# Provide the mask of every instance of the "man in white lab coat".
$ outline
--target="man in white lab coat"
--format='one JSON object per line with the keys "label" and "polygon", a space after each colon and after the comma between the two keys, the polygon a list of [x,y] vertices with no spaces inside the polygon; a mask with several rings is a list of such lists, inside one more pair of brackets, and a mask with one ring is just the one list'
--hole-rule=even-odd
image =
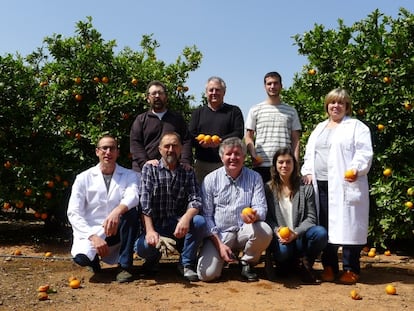
{"label": "man in white lab coat", "polygon": [[119,264],[120,270],[116,278],[119,283],[131,281],[133,277],[131,270],[133,262],[133,244],[137,235],[139,225],[137,207],[139,200],[138,191],[139,175],[135,172],[121,166],[116,163],[119,153],[117,141],[111,136],[103,136],[99,140],[95,151],[100,163],[77,175],[73,185],[67,213],[73,230],[73,243],[71,252],[77,264],[91,267],[95,273],[101,270],[100,259],[109,264]]}

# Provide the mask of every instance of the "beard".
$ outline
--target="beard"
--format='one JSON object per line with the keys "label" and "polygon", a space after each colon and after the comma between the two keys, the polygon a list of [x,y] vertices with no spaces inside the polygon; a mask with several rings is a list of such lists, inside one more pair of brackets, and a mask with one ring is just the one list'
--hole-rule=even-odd
{"label": "beard", "polygon": [[165,160],[169,165],[174,164],[178,162],[177,160],[177,156],[175,155],[167,155],[165,159]]}

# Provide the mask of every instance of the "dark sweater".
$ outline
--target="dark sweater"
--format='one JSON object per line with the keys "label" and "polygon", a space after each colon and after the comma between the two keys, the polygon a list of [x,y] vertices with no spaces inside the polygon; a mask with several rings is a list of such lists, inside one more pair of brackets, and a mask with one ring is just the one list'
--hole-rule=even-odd
{"label": "dark sweater", "polygon": [[167,132],[177,132],[181,137],[183,146],[181,156],[181,162],[191,164],[192,162],[191,138],[188,131],[187,124],[181,114],[168,110],[160,120],[155,114],[150,111],[141,114],[136,117],[130,131],[130,151],[132,155],[132,166],[133,170],[140,172],[143,166],[148,160],[161,158],[158,148],[162,135]]}
{"label": "dark sweater", "polygon": [[221,162],[218,152],[218,148],[201,148],[195,137],[199,134],[219,135],[222,140],[229,137],[238,137],[242,139],[244,135],[244,121],[242,113],[239,107],[224,103],[222,107],[218,110],[214,111],[205,105],[199,107],[193,111],[189,126],[189,130],[192,137],[193,145],[195,149],[195,159],[197,159],[208,162]]}

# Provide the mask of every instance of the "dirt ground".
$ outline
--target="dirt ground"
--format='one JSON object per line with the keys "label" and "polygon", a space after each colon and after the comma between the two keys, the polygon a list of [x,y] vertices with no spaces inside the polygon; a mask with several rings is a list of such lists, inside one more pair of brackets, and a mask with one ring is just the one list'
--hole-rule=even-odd
{"label": "dirt ground", "polygon": [[[91,272],[72,263],[70,256],[70,233],[59,236],[48,236],[43,233],[40,224],[19,225],[0,221],[0,310],[97,310],[101,311],[114,310],[227,310],[231,311],[260,310],[414,310],[414,257],[393,252],[392,256],[378,255],[374,258],[363,256],[361,261],[362,269],[360,282],[350,286],[333,283],[323,283],[319,285],[303,285],[297,276],[272,281],[266,280],[263,263],[258,265],[257,270],[261,278],[259,282],[249,283],[241,281],[239,266],[231,265],[224,270],[222,279],[216,283],[187,282],[177,272],[176,267],[177,261],[175,256],[162,258],[161,271],[156,277],[150,278],[143,276],[141,272],[142,259],[137,258],[134,262],[136,277],[132,283],[119,284],[114,281],[116,273],[115,267],[105,266],[104,273],[98,278]],[[51,291],[46,301],[39,301],[37,297],[38,286],[49,284]],[[81,280],[81,287],[77,289],[70,289],[67,279],[74,275]],[[387,295],[384,288],[389,284],[395,285],[397,291],[397,295]],[[362,300],[352,300],[349,292],[355,288],[362,297]],[[317,262],[314,267],[320,271],[322,266]],[[52,252],[52,257],[45,257],[45,252]],[[13,255],[16,250],[20,250],[22,255]]]}

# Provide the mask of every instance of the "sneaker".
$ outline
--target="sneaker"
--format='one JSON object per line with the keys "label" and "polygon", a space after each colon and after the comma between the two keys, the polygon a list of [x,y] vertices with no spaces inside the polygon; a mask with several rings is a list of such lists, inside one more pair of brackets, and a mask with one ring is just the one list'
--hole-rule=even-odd
{"label": "sneaker", "polygon": [[117,282],[122,283],[131,282],[133,280],[133,276],[130,272],[125,269],[123,269],[117,274],[116,278]]}
{"label": "sneaker", "polygon": [[193,269],[192,267],[188,266],[183,268],[183,275],[188,281],[193,282],[199,281],[198,275],[197,274]]}
{"label": "sneaker", "polygon": [[241,276],[249,282],[254,282],[259,280],[258,277],[258,276],[250,265],[246,263],[242,263],[242,267]]}
{"label": "sneaker", "polygon": [[325,269],[324,270],[321,275],[321,280],[324,282],[333,282],[335,279],[335,275],[332,267],[328,266],[327,266],[323,268]]}
{"label": "sneaker", "polygon": [[359,279],[359,275],[349,270],[348,271],[344,271],[344,272],[339,279],[340,283],[347,285],[352,285],[358,282]]}

